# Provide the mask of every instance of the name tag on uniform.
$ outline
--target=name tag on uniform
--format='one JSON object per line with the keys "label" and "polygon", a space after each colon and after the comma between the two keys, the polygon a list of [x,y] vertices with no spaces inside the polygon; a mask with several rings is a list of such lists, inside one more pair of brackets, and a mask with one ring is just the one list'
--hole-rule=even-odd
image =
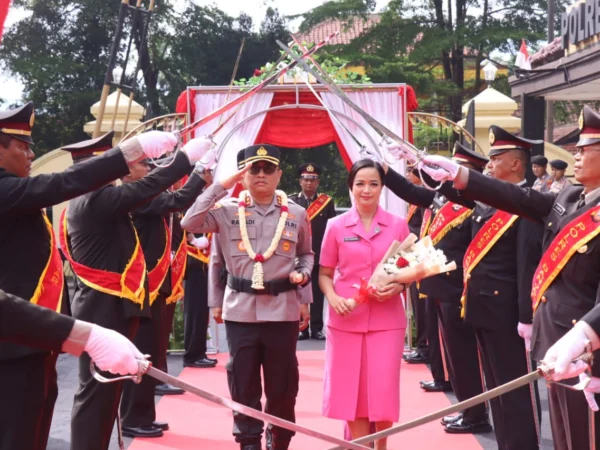
{"label": "name tag on uniform", "polygon": [[557,214],[562,216],[563,215],[565,214],[566,210],[563,206],[557,203],[555,203],[553,207],[553,209]]}
{"label": "name tag on uniform", "polygon": [[350,242],[359,241],[360,239],[361,238],[357,236],[355,237],[348,237],[344,238],[344,242]]}

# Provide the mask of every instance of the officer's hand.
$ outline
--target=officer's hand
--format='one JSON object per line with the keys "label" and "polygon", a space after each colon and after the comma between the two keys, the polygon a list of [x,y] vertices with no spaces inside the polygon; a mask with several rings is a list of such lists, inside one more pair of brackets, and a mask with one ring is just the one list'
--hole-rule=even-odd
{"label": "officer's hand", "polygon": [[140,134],[136,138],[142,149],[142,150],[146,157],[151,158],[157,158],[161,156],[165,153],[173,150],[178,141],[176,136],[172,133],[153,130],[148,132]]}
{"label": "officer's hand", "polygon": [[528,352],[530,351],[532,334],[532,324],[528,324],[518,323],[518,327],[517,330],[520,337],[524,339],[526,351]]}
{"label": "officer's hand", "polygon": [[300,307],[300,314],[301,318],[300,319],[299,330],[302,331],[308,328],[310,319],[309,306],[308,304],[301,304]]}
{"label": "officer's hand", "polygon": [[249,163],[242,169],[238,171],[229,177],[222,180],[220,182],[224,189],[228,190],[234,187],[236,183],[241,182],[244,176],[250,169],[253,164]]}
{"label": "officer's hand", "polygon": [[219,323],[223,323],[222,314],[222,308],[212,308],[212,315],[216,323],[221,324]]}
{"label": "officer's hand", "polygon": [[297,271],[290,272],[289,279],[292,284],[300,284],[304,282],[305,278],[305,274]]}
{"label": "officer's hand", "polygon": [[389,144],[384,142],[382,145],[384,149],[385,154],[389,155],[391,159],[396,160],[405,159],[412,163],[417,161],[416,155],[408,145],[395,142],[389,143]]}
{"label": "officer's hand", "polygon": [[584,354],[590,345],[590,341],[582,328],[576,325],[553,345],[547,352],[542,361],[554,370],[551,379],[557,381],[564,379],[573,378],[586,370],[588,366],[582,361],[572,362],[577,358]]}
{"label": "officer's hand", "polygon": [[93,325],[88,340],[85,345],[84,349],[89,355],[92,360],[98,367],[101,371],[109,371],[112,373],[122,375],[138,373],[138,361],[144,357],[131,341],[119,333],[113,330],[107,329],[97,325]]}
{"label": "officer's hand", "polygon": [[[189,160],[191,164],[195,164],[208,154],[214,144],[214,143],[210,138],[206,137],[192,139],[183,146],[182,151],[187,155]],[[214,163],[214,157],[213,160]],[[208,165],[208,159],[207,162]]]}
{"label": "officer's hand", "polygon": [[[418,164],[418,168],[426,172],[430,177],[436,181],[454,180],[457,176],[460,169],[460,165],[449,159],[438,155],[428,155]],[[435,168],[431,166],[437,166]]]}

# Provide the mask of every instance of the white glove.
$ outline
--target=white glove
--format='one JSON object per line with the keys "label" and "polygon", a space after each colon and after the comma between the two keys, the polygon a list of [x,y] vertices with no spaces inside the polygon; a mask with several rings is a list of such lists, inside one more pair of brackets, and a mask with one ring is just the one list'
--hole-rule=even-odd
{"label": "white glove", "polygon": [[216,161],[217,152],[216,148],[213,148],[207,152],[200,160],[196,162],[194,170],[197,172],[202,173],[207,169],[211,169]]}
{"label": "white glove", "polygon": [[136,138],[141,146],[142,150],[146,157],[155,159],[161,156],[165,153],[173,150],[173,149],[177,144],[178,140],[174,133],[158,131],[154,130],[138,135]]}
{"label": "white glove", "polygon": [[379,154],[375,151],[368,148],[369,147],[365,147],[360,150],[360,157],[364,159],[370,159],[380,164],[382,163],[382,159]]}
{"label": "white glove", "polygon": [[[592,377],[587,387],[583,391],[586,399],[590,408],[595,412],[599,411],[599,408],[594,396],[594,394],[600,393],[600,378],[596,377]],[[580,382],[584,382],[591,378],[589,376],[587,373],[581,373],[579,376]]]}
{"label": "white glove", "polygon": [[192,239],[193,240],[189,243],[200,250],[205,249],[209,246],[210,243],[208,239],[204,236],[201,237]]}
{"label": "white glove", "polygon": [[411,162],[418,161],[413,151],[407,146],[396,142],[388,143],[384,142],[383,145],[385,152],[391,156],[391,158],[396,160],[405,159]]}
{"label": "white glove", "polygon": [[[460,165],[447,158],[436,155],[426,155],[418,165],[418,168],[424,171],[433,179],[440,182],[455,179],[460,169]],[[437,168],[430,167],[432,166],[437,166]]]}
{"label": "white glove", "polygon": [[213,145],[213,141],[207,137],[205,137],[192,139],[183,146],[182,151],[187,155],[189,159],[191,164],[195,164],[203,158],[211,149]]}
{"label": "white glove", "polygon": [[103,371],[109,371],[112,373],[122,375],[138,373],[138,361],[144,357],[131,341],[116,331],[104,328],[97,325],[93,325],[89,338],[84,348],[98,368]]}
{"label": "white glove", "polygon": [[529,352],[531,347],[532,329],[532,324],[524,324],[519,322],[518,325],[517,330],[520,337],[524,339],[526,351]]}
{"label": "white glove", "polygon": [[575,326],[552,346],[547,352],[542,361],[554,368],[554,373],[551,378],[555,381],[563,379],[572,378],[583,372],[588,366],[582,361],[573,362],[575,359],[584,354],[590,342],[587,336],[581,328]]}

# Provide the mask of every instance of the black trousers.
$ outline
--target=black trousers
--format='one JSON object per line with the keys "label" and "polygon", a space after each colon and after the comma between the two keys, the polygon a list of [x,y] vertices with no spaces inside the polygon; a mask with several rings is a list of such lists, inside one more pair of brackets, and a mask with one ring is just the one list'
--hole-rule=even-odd
{"label": "black trousers", "polygon": [[167,304],[165,304],[161,322],[161,329],[160,333],[161,335],[160,362],[160,366],[156,365],[162,372],[168,373],[167,354],[169,347],[170,337],[173,327],[173,321],[178,302]]}
{"label": "black trousers", "polygon": [[[261,367],[264,375],[264,391],[266,399],[265,412],[295,423],[295,404],[298,391],[299,375],[296,348],[299,322],[276,322],[248,323],[225,321],[230,357],[226,366],[229,387],[232,400],[261,411],[262,384],[261,379]],[[234,420],[233,432],[236,442],[243,444],[260,443],[264,422],[233,412]],[[295,433],[269,424],[267,431],[274,441],[288,442]]]}
{"label": "black trousers", "polygon": [[53,414],[54,406],[58,392],[56,370],[57,353],[42,352],[0,362],[0,422],[0,450],[45,450],[47,443]]}
{"label": "black trousers", "polygon": [[[84,352],[79,359],[79,389],[75,395],[71,421],[71,450],[107,450],[109,446],[112,430],[116,419],[124,383],[120,382],[108,383],[100,383],[93,378],[90,371],[90,357]],[[119,332],[131,340],[133,340],[141,320],[135,316],[127,319],[123,318],[117,322],[110,324],[105,321],[99,324]],[[103,373],[108,377],[115,377],[109,373]]]}
{"label": "black trousers", "polygon": [[[590,420],[588,415],[590,410],[586,400],[582,393],[567,389],[555,383],[548,383],[548,396],[550,416],[553,440],[555,450],[574,450],[581,449],[586,450],[590,448],[589,441],[589,428]],[[596,447],[600,446],[600,413],[594,413],[595,433],[595,443]],[[596,395],[596,402],[600,402],[600,396]]]}
{"label": "black trousers", "polygon": [[[448,372],[454,392],[459,402],[463,401],[483,393],[483,382],[481,374],[475,331],[471,325],[466,324],[460,315],[460,302],[458,298],[455,303],[435,300],[446,352]],[[486,403],[463,410],[463,417],[468,421],[475,422],[483,421],[488,417]]]}
{"label": "black trousers", "polygon": [[319,286],[318,280],[319,272],[319,264],[315,263],[311,276],[311,285],[313,297],[313,302],[310,306],[310,333],[314,335],[318,332],[322,332],[323,328],[324,295]]}
{"label": "black trousers", "polygon": [[184,288],[184,361],[192,362],[206,357],[207,343],[206,339],[209,319],[208,296],[208,269],[207,265],[188,256],[188,263]]}
{"label": "black trousers", "polygon": [[[490,401],[496,438],[500,450],[527,450],[538,449],[537,437],[533,412],[532,389],[528,386],[524,386]],[[524,341],[517,335],[516,327],[503,330],[489,330],[475,327],[487,389],[489,390],[525,375],[528,371],[527,366]]]}
{"label": "black trousers", "polygon": [[442,382],[449,381],[448,369],[446,363],[447,358],[443,343],[443,338],[440,330],[438,314],[435,300],[428,297],[420,300],[426,302],[426,313],[427,317],[426,324],[428,343],[428,355],[430,359],[430,368],[434,381]]}
{"label": "black trousers", "polygon": [[[419,294],[416,282],[410,285],[410,295],[414,318],[416,326],[416,351],[424,355],[428,355],[428,348],[427,323],[426,302],[425,298],[419,298]],[[412,343],[410,343],[411,347]]]}
{"label": "black trousers", "polygon": [[[159,382],[153,378],[145,375],[139,384],[127,380],[124,385],[120,411],[123,426],[134,427],[150,426],[156,420],[155,397],[155,387]],[[166,364],[166,356],[163,352],[162,337],[161,333],[163,317],[165,313],[165,296],[160,294],[150,306],[152,317],[148,319],[141,319],[138,331],[133,342],[142,354],[149,354],[158,368],[163,368]]]}

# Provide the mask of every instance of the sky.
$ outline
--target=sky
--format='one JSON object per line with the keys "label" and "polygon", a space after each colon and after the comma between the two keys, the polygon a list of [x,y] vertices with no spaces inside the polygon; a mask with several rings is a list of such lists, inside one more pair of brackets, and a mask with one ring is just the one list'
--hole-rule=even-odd
{"label": "sky", "polygon": [[[213,0],[191,0],[196,4],[200,6],[215,5],[229,15],[235,17],[239,16],[243,12],[251,16],[255,27],[258,27],[264,18],[268,7],[273,7],[278,9],[281,15],[294,15],[306,12],[323,3],[323,0],[304,0],[300,1],[288,0],[220,0],[218,3]],[[8,77],[4,74],[0,73],[0,85],[2,85],[2,98],[10,103],[17,101],[21,98],[22,90],[22,84],[16,79]],[[27,16],[27,12],[13,7],[11,7],[5,23],[5,27],[9,27],[17,21]],[[377,11],[386,6],[389,0],[379,0],[377,3]],[[290,22],[290,28],[295,32],[299,24],[299,20]]]}

